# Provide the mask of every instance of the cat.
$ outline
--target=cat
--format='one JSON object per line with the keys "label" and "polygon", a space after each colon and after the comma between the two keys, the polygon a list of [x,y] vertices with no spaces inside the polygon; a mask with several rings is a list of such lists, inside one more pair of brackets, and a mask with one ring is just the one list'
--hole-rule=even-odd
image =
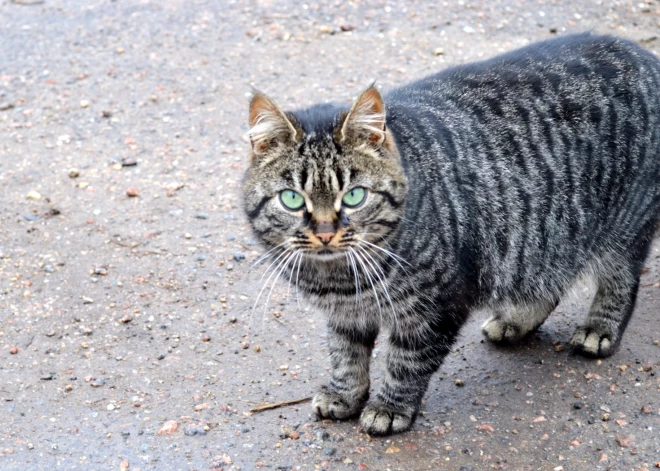
{"label": "cat", "polygon": [[[251,150],[244,182],[245,210],[254,232],[269,251],[273,272],[290,280],[303,296],[327,316],[328,343],[332,373],[328,383],[312,400],[313,411],[321,418],[346,419],[360,414],[360,429],[375,436],[407,431],[414,422],[431,376],[437,371],[471,312],[485,307],[493,313],[481,328],[486,337],[496,343],[514,343],[539,327],[578,277],[590,273],[597,285],[596,294],[586,319],[575,331],[570,342],[575,352],[592,357],[607,357],[616,351],[634,308],[641,271],[657,226],[660,203],[660,60],[628,40],[586,33],[540,42],[485,61],[451,68],[392,91],[383,97],[374,84],[362,92],[350,108],[325,103],[294,112],[284,112],[267,96],[256,91],[250,102],[249,115]],[[374,343],[381,328],[387,328],[389,342],[382,385],[369,402],[369,369]]]}

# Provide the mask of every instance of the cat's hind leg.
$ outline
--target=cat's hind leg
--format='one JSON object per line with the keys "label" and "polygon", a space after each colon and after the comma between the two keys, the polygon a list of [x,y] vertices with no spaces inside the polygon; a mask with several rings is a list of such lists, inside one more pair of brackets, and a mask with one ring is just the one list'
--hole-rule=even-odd
{"label": "cat's hind leg", "polygon": [[617,349],[634,309],[642,268],[649,251],[658,222],[653,218],[647,222],[639,233],[628,246],[606,254],[594,261],[593,267],[597,283],[597,291],[585,322],[577,328],[570,342],[575,352],[588,356],[605,357],[612,355]]}
{"label": "cat's hind leg", "polygon": [[[608,357],[616,351],[634,309],[642,265],[649,247],[638,247],[637,253],[641,257],[634,257],[629,254],[608,257],[606,262],[599,264],[601,268],[596,274],[597,290],[588,315],[584,323],[575,330],[570,342],[575,352],[592,357]],[[650,241],[642,242],[650,246]]]}
{"label": "cat's hind leg", "polygon": [[506,308],[498,308],[494,313],[482,326],[482,332],[488,339],[495,343],[508,344],[515,343],[531,332],[535,331],[548,317],[558,304],[558,299],[549,301],[543,300],[525,304],[507,306]]}

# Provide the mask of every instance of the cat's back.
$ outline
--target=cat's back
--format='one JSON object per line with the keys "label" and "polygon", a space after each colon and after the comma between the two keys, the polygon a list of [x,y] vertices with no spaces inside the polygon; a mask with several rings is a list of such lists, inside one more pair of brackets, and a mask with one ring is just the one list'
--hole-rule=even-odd
{"label": "cat's back", "polygon": [[[442,255],[440,272],[453,264],[466,273],[479,271],[481,284],[497,287],[498,292],[558,290],[563,278],[569,279],[585,267],[594,253],[629,243],[648,221],[657,219],[660,204],[660,60],[632,42],[615,37],[581,34],[537,43],[482,62],[455,67],[400,88],[386,95],[389,128],[395,137],[411,187],[407,201],[407,224],[401,248],[411,247],[410,256],[430,244]],[[443,234],[444,239],[435,243],[432,234]],[[548,273],[563,273],[555,280]]]}
{"label": "cat's back", "polygon": [[459,108],[472,107],[476,104],[495,105],[490,100],[499,100],[501,106],[509,100],[519,101],[528,98],[560,98],[569,95],[576,98],[583,96],[585,106],[588,100],[611,98],[615,95],[629,95],[640,89],[654,104],[660,98],[660,60],[649,52],[632,42],[621,38],[584,33],[539,42],[487,60],[450,68],[392,91],[387,97],[395,107],[402,105]]}

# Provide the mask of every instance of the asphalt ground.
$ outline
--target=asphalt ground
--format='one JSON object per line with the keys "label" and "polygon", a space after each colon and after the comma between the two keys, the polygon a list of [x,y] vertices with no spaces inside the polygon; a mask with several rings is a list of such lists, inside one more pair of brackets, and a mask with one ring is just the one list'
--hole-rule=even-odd
{"label": "asphalt ground", "polygon": [[[540,39],[588,30],[628,37],[660,53],[660,2],[654,1],[326,2],[97,1],[3,0],[0,4],[0,470],[297,470],[642,470],[660,466],[660,317],[660,271],[657,247],[648,260],[636,311],[618,354],[603,361],[586,360],[563,348],[586,311],[592,291],[580,285],[538,332],[515,347],[499,348],[484,342],[478,327],[487,314],[477,312],[429,388],[420,417],[410,433],[382,439],[359,434],[356,422],[316,421],[308,402],[252,413],[259,404],[309,398],[324,383],[330,367],[324,345],[324,320],[283,285],[268,286],[254,310],[265,266],[248,269],[261,253],[243,215],[240,183],[247,161],[247,104],[251,85],[267,93],[286,109],[329,100],[348,103],[373,80],[385,90],[453,65],[490,57]],[[374,386],[379,385],[383,347],[375,351]]]}

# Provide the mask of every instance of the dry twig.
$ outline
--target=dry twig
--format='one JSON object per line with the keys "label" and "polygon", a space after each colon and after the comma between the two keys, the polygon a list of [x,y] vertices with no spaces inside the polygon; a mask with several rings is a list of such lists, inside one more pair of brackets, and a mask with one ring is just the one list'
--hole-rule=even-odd
{"label": "dry twig", "polygon": [[270,404],[266,404],[250,409],[250,412],[259,412],[263,411],[277,408],[290,405],[298,404],[304,402],[310,401],[313,397],[308,397],[300,399],[286,401]]}

